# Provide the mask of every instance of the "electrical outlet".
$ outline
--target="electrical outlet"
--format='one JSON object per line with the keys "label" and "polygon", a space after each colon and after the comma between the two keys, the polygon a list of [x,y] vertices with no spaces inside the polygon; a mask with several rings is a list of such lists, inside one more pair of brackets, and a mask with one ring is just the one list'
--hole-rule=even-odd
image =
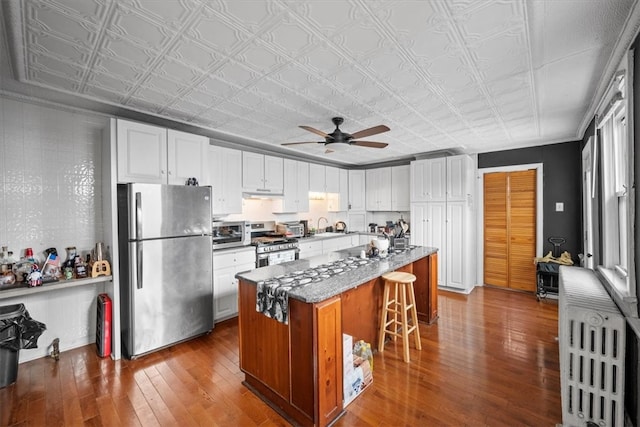
{"label": "electrical outlet", "polygon": [[564,210],[564,203],[562,202],[556,202],[555,207],[556,212],[563,212]]}

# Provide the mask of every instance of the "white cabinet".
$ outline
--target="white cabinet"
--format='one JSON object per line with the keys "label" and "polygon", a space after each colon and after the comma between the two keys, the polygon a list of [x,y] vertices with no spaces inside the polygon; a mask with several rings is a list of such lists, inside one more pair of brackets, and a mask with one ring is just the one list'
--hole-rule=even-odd
{"label": "white cabinet", "polygon": [[[327,210],[330,212],[346,212],[348,209],[348,171],[344,169],[332,168],[330,169],[334,169],[337,176],[337,191],[327,192]],[[329,172],[329,168],[326,168],[327,172]],[[328,182],[328,175],[327,180]]]}
{"label": "white cabinet", "polygon": [[391,210],[396,211],[410,211],[410,165],[404,165],[402,166],[395,166],[391,167],[391,184],[392,188],[391,193]]}
{"label": "white cabinet", "polygon": [[348,209],[351,211],[365,211],[366,207],[365,200],[366,200],[365,193],[366,188],[365,181],[365,170],[348,170],[348,196],[349,204]]}
{"label": "white cabinet", "polygon": [[309,173],[310,177],[309,182],[309,191],[312,192],[321,193],[325,192],[325,167],[326,166],[312,163],[309,166]]}
{"label": "white cabinet", "polygon": [[209,146],[209,138],[170,129],[167,132],[167,144],[168,184],[185,185],[188,179],[192,177],[196,178],[200,183],[207,184],[206,180],[208,175],[207,166],[207,150]]}
{"label": "white cabinet", "polygon": [[347,211],[349,208],[349,195],[348,174],[348,170],[344,169],[340,169],[339,172],[340,177],[339,182],[339,202],[340,200],[338,211]]}
{"label": "white cabinet", "polygon": [[[411,176],[412,196],[417,194],[430,200],[417,202],[412,199],[411,208],[411,244],[438,247],[438,285],[466,292],[470,291],[475,284],[475,221],[473,200],[475,164],[469,156],[453,156],[432,164],[431,160],[412,162]],[[430,175],[445,179],[436,186],[431,183],[427,185],[416,179],[421,176],[424,181]],[[429,187],[426,192],[415,190]],[[445,199],[436,201],[431,200],[435,197]],[[431,173],[422,173],[429,169]]]}
{"label": "white cabinet", "polygon": [[340,191],[340,169],[335,167],[327,166],[325,168],[325,193],[331,193],[338,194]]}
{"label": "white cabinet", "polygon": [[214,321],[218,322],[238,315],[238,281],[234,276],[239,272],[255,269],[255,250],[252,246],[245,248],[220,251],[214,251],[213,256],[214,308]]}
{"label": "white cabinet", "polygon": [[309,211],[309,164],[305,162],[297,161],[289,159],[284,159],[284,173],[283,198],[274,203],[274,212],[289,212],[296,213]]}
{"label": "white cabinet", "polygon": [[384,168],[370,169],[366,170],[366,211],[391,211],[391,168],[386,167]]}
{"label": "white cabinet", "polygon": [[242,188],[241,184],[242,176],[242,152],[238,150],[215,146],[209,146],[208,154],[209,176],[209,183],[212,187],[212,211],[213,215],[224,215],[236,213],[242,213]]}
{"label": "white cabinet", "polygon": [[411,162],[410,171],[411,202],[436,201],[444,201],[446,198],[446,180],[447,158],[443,157],[433,159],[419,160]]}
{"label": "white cabinet", "polygon": [[348,235],[344,236],[327,238],[323,239],[323,253],[328,253],[341,250],[350,248],[352,247],[351,236]]}
{"label": "white cabinet", "polygon": [[314,256],[323,254],[323,243],[321,238],[314,238],[312,239],[305,239],[300,241],[299,246],[299,259],[308,258]]}
{"label": "white cabinet", "polygon": [[340,192],[340,175],[339,173],[340,169],[335,167],[321,165],[312,163],[310,166],[310,192],[327,193],[334,193],[336,194]]}
{"label": "white cabinet", "polygon": [[123,183],[133,182],[144,183],[173,184],[184,185],[189,177],[195,177],[198,181],[206,184],[207,177],[206,166],[206,151],[209,144],[208,138],[199,135],[195,135],[136,122],[131,122],[124,120],[117,120],[117,166],[118,182]]}
{"label": "white cabinet", "polygon": [[412,204],[411,209],[411,244],[438,248],[438,286],[444,286],[446,276],[443,271],[442,266],[445,258],[446,248],[446,229],[447,225],[446,216],[446,202],[433,202],[427,203],[423,202]]}
{"label": "white cabinet", "polygon": [[447,157],[446,176],[446,197],[447,201],[457,200],[458,201],[463,201],[467,199],[467,193],[473,193],[473,189],[468,187],[473,185],[474,171],[475,170],[472,159],[468,156],[464,155],[465,156],[457,156]]}
{"label": "white cabinet", "polygon": [[254,193],[277,194],[282,194],[283,190],[283,158],[248,152],[242,152],[242,186],[244,191]]}

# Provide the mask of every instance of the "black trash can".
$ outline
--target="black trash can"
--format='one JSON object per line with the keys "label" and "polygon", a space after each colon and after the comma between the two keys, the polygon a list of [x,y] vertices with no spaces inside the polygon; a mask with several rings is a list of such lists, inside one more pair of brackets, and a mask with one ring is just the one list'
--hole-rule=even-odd
{"label": "black trash can", "polygon": [[46,328],[46,325],[31,318],[23,303],[14,305],[0,306],[0,389],[14,383],[17,378],[19,349],[37,348],[37,340]]}

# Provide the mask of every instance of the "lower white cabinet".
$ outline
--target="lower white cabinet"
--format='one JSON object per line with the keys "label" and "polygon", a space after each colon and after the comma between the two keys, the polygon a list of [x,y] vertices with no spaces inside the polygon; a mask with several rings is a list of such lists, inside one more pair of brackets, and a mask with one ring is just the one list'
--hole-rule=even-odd
{"label": "lower white cabinet", "polygon": [[327,238],[323,239],[323,253],[327,253],[341,250],[350,248],[357,245],[352,245],[352,240],[350,235],[344,235],[346,236]]}
{"label": "lower white cabinet", "polygon": [[308,258],[314,256],[323,254],[323,244],[321,239],[316,238],[314,239],[305,239],[299,243],[299,258]]}
{"label": "lower white cabinet", "polygon": [[214,310],[214,321],[218,322],[238,315],[238,281],[234,276],[239,272],[251,270],[255,268],[256,259],[255,248],[252,246],[244,248],[214,251],[213,256]]}

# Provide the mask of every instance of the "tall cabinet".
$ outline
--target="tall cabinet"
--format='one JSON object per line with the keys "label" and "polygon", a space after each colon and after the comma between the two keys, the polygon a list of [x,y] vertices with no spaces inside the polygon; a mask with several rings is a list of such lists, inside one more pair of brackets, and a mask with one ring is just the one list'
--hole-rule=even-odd
{"label": "tall cabinet", "polygon": [[475,161],[466,155],[432,159],[417,160],[411,163],[410,172],[412,230],[411,234],[412,244],[437,247],[439,251],[438,262],[438,286],[468,292],[475,286],[475,240],[476,236],[475,221],[475,207],[473,199],[475,178]]}

